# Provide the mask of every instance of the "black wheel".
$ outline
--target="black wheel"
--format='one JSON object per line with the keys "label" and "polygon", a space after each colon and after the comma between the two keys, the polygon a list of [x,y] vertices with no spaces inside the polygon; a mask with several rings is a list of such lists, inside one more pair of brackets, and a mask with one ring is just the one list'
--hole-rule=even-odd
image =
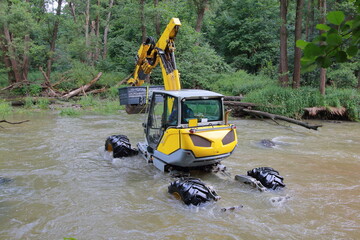
{"label": "black wheel", "polygon": [[109,137],[108,137],[106,141],[105,142],[105,150],[109,152],[113,152],[113,156],[114,158],[125,157],[136,155],[138,154],[138,150],[131,148],[131,145],[129,140],[127,136],[123,135],[113,135]]}
{"label": "black wheel", "polygon": [[274,190],[278,188],[282,188],[286,186],[283,182],[283,177],[279,175],[279,172],[269,167],[258,167],[260,168],[255,168],[247,172],[247,175],[253,177],[262,183],[262,185],[269,189],[273,189]]}
{"label": "black wheel", "polygon": [[214,190],[206,186],[200,179],[196,178],[187,177],[183,177],[173,182],[172,182],[168,188],[168,192],[174,196],[179,200],[181,200],[187,205],[191,204],[196,206],[203,203],[213,200],[217,201],[220,198]]}

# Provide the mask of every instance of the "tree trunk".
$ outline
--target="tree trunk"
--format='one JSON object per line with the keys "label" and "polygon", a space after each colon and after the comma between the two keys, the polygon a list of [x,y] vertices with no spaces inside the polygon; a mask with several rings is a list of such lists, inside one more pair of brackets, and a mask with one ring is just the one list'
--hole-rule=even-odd
{"label": "tree trunk", "polygon": [[90,0],[87,0],[86,4],[85,17],[85,23],[84,27],[85,33],[85,44],[88,50],[90,44],[89,37],[89,32],[90,16]]}
{"label": "tree trunk", "polygon": [[109,28],[110,24],[111,14],[111,10],[113,6],[114,0],[110,0],[109,3],[109,7],[108,14],[106,19],[106,23],[104,31],[103,42],[103,53],[102,58],[105,59],[106,59],[107,53],[107,44]]}
{"label": "tree trunk", "polygon": [[1,49],[3,53],[3,59],[5,67],[9,70],[7,70],[8,74],[8,84],[10,85],[16,82],[16,80],[14,72],[12,69],[12,67],[10,59],[8,55],[7,56],[8,50],[3,42],[3,41],[0,40],[0,43]]}
{"label": "tree trunk", "polygon": [[49,80],[50,78],[52,65],[54,57],[55,51],[55,44],[57,39],[58,29],[59,27],[61,10],[62,0],[58,0],[58,4],[56,13],[56,17],[52,34],[50,45],[49,58],[48,56],[47,64],[46,75]]}
{"label": "tree trunk", "polygon": [[155,29],[157,37],[160,37],[161,32],[160,25],[160,16],[158,10],[157,12],[157,8],[159,0],[154,0],[154,6],[156,10],[155,19]]}
{"label": "tree trunk", "polygon": [[260,116],[269,118],[270,119],[275,120],[277,119],[285,121],[302,126],[309,129],[316,130],[320,127],[322,127],[322,125],[311,125],[307,123],[290,118],[284,116],[273,114],[266,112],[259,111],[255,110],[251,110],[244,108],[246,109],[242,109],[242,111],[246,112],[252,115]]}
{"label": "tree trunk", "polygon": [[145,22],[145,11],[144,13],[145,0],[140,0],[140,14],[141,26],[142,38],[142,42],[146,42],[145,41],[147,37],[147,34]]}
{"label": "tree trunk", "polygon": [[308,0],[307,5],[306,23],[305,30],[305,38],[308,42],[310,36],[314,35],[313,34],[314,26],[313,28],[314,22],[314,0]]}
{"label": "tree trunk", "polygon": [[[96,35],[95,48],[94,60],[95,62],[99,59],[100,49],[99,45],[100,33],[100,16],[99,11],[98,9],[97,13],[96,22],[95,37]],[[100,0],[98,0],[97,4],[99,9],[100,9]]]}
{"label": "tree trunk", "polygon": [[8,47],[7,48],[9,55],[8,53],[8,58],[11,64],[11,68],[14,74],[15,80],[15,82],[20,82],[22,81],[20,69],[16,60],[16,54],[15,50],[12,45],[13,45],[10,32],[5,23],[4,25],[4,34],[7,44]]}
{"label": "tree trunk", "polygon": [[287,16],[288,0],[280,0],[280,15],[282,22],[280,30],[280,53],[279,74],[279,79],[281,86],[285,87],[288,86],[289,81],[288,72],[288,68],[287,47],[287,31],[286,26],[287,20]]}
{"label": "tree trunk", "polygon": [[73,16],[74,23],[76,23],[77,19],[76,18],[75,3],[74,3],[71,1],[69,1],[69,6],[71,11],[71,15]]}
{"label": "tree trunk", "polygon": [[30,37],[28,33],[26,36],[25,34],[24,41],[25,47],[24,47],[23,64],[23,68],[22,66],[23,72],[23,80],[26,81],[27,81],[28,74],[29,70],[29,51]]}
{"label": "tree trunk", "polygon": [[301,56],[301,49],[297,47],[296,46],[296,41],[301,39],[302,27],[302,16],[303,0],[297,0],[296,12],[295,29],[295,50],[294,63],[293,82],[293,88],[299,88],[300,86],[300,76],[301,66],[300,62]]}
{"label": "tree trunk", "polygon": [[[319,88],[321,95],[325,95],[326,76],[326,70],[325,68],[321,68],[320,71],[320,83]],[[326,10],[326,0],[319,0],[318,4],[319,4],[320,19],[320,23],[325,24]],[[324,33],[322,32],[324,31],[320,31],[320,34]]]}
{"label": "tree trunk", "polygon": [[208,0],[200,0],[197,5],[197,19],[195,28],[196,32],[201,32],[202,25],[204,16],[206,11],[208,7]]}

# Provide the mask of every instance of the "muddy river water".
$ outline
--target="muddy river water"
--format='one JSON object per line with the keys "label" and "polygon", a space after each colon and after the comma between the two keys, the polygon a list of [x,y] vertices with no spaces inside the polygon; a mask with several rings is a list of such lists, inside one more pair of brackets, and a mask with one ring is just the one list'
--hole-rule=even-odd
{"label": "muddy river water", "polygon": [[[17,115],[6,119],[12,121],[27,119],[31,121],[18,125],[1,124],[5,128],[0,128],[0,178],[12,181],[0,182],[0,239],[62,239],[66,237],[83,239],[360,239],[360,124],[348,122],[320,122],[324,126],[317,131],[285,123],[281,125],[266,121],[235,119],[230,120],[237,125],[239,144],[233,155],[222,162],[232,174],[231,178],[215,174],[198,174],[202,180],[215,188],[222,200],[200,207],[187,207],[168,194],[166,190],[172,178],[147,164],[140,156],[123,159],[112,159],[102,151],[106,136],[117,134],[126,134],[134,145],[144,137],[141,125],[145,115],[128,115],[122,112],[118,115],[84,115],[76,118],[62,117],[55,113],[44,112],[27,115]],[[280,191],[262,193],[233,180],[234,174],[246,174],[247,170],[262,166],[268,166],[277,169],[284,178],[286,188]],[[273,148],[262,147],[259,143],[262,139],[272,139],[277,145]],[[233,211],[222,212],[221,208],[244,206]]]}

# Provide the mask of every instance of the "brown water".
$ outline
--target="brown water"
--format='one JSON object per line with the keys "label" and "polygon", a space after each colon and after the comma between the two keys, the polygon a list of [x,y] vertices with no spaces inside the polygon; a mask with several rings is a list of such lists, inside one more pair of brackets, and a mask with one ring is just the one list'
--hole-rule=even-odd
{"label": "brown water", "polygon": [[[325,125],[318,131],[309,130],[296,125],[277,125],[271,122],[250,120],[232,120],[237,126],[239,145],[231,157],[223,161],[233,176],[259,166],[269,166],[277,169],[285,179],[286,187],[283,191],[261,193],[224,176],[211,174],[201,175],[202,180],[215,187],[222,200],[202,207],[186,207],[166,193],[171,178],[149,165],[139,156],[128,159],[112,159],[102,151],[106,137],[113,134],[126,134],[134,145],[143,139],[142,123],[144,115],[127,115],[123,113],[109,116],[89,115],[74,118],[62,117],[52,113],[38,113],[31,115],[20,115],[7,119],[12,121],[27,119],[32,121],[18,125],[2,125],[6,129],[0,129],[0,176],[14,180],[0,185],[0,239],[62,239],[67,236],[79,239],[360,239],[360,123],[321,123]],[[257,143],[262,139],[271,139],[279,144],[274,148],[264,148]],[[244,207],[233,212],[221,212],[221,208],[241,205]]]}

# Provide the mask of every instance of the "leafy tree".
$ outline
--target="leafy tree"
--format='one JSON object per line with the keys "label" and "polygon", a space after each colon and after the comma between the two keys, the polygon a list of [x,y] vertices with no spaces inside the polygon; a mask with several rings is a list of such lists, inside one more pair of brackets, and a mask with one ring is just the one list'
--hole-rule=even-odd
{"label": "leafy tree", "polygon": [[230,0],[220,6],[217,12],[218,17],[213,20],[215,25],[214,30],[211,35],[211,41],[215,48],[225,59],[230,65],[237,69],[244,69],[251,73],[257,73],[267,62],[271,61],[276,62],[278,54],[278,33],[277,35],[279,22],[278,5],[278,0],[259,1],[261,0]]}
{"label": "leafy tree", "polygon": [[323,33],[316,37],[311,43],[303,40],[298,40],[296,44],[299,48],[303,49],[304,53],[302,60],[303,71],[311,71],[318,67],[327,68],[331,66],[334,62],[342,63],[350,60],[357,55],[360,42],[360,17],[358,14],[360,11],[360,1],[356,0],[356,2],[352,1],[357,7],[357,15],[351,19],[347,19],[343,11],[332,11],[327,14],[326,18],[328,23],[326,24],[317,24],[316,28],[322,31]]}

